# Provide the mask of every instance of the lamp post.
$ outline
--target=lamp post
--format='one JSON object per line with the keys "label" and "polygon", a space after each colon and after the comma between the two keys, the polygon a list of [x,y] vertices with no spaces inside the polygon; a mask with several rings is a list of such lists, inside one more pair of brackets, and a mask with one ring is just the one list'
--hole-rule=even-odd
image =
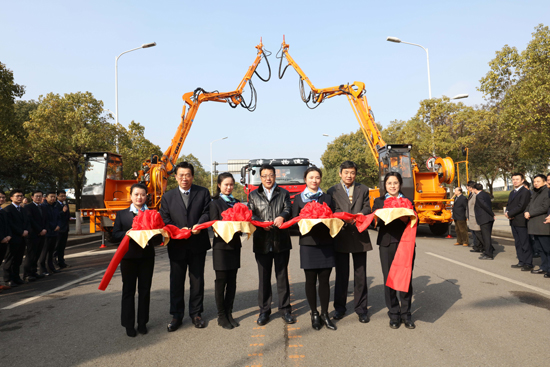
{"label": "lamp post", "polygon": [[322,134],[322,136],[326,137],[330,137],[330,135],[328,134]]}
{"label": "lamp post", "polygon": [[217,139],[211,142],[210,143],[210,159],[211,165],[210,164],[211,171],[211,175],[210,173],[211,179],[211,194],[213,191],[213,166],[212,149],[212,145],[214,142],[224,140],[228,138],[229,137],[225,137],[223,138]]}
{"label": "lamp post", "polygon": [[407,42],[403,41],[396,37],[387,37],[387,41],[397,43],[402,43],[411,45],[419,47],[425,50],[427,57],[428,80],[429,94],[429,98],[431,99],[432,98],[431,89],[430,70],[429,59],[429,54],[428,49],[418,44],[412,43]]}
{"label": "lamp post", "polygon": [[[153,43],[148,43],[144,44],[139,47],[122,52],[121,54],[116,57],[115,62],[115,114],[116,124],[118,124],[118,60],[123,54],[140,49],[144,48],[148,48],[156,46],[156,42],[151,42]],[[118,134],[116,137],[116,147],[117,153],[119,153],[118,144]]]}

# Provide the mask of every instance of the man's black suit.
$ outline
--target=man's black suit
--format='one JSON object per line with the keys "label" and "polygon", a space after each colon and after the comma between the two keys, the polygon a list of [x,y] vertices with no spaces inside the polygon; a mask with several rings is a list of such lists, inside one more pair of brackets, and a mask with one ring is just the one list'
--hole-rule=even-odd
{"label": "man's black suit", "polygon": [[461,194],[454,201],[452,211],[453,219],[455,222],[455,229],[457,236],[457,243],[461,245],[468,245],[468,237],[467,218],[468,200],[465,196]]}
{"label": "man's black suit", "polygon": [[[334,297],[334,306],[335,310],[342,313],[346,312],[347,295],[349,282],[350,262],[350,254],[353,259],[354,279],[354,309],[357,314],[366,314],[368,309],[368,291],[366,274],[367,270],[367,251],[373,250],[368,231],[368,229],[359,234],[355,224],[345,223],[341,230],[335,238],[335,257],[336,265],[335,269],[336,275]],[[328,189],[327,194],[331,196],[334,202],[335,212],[345,212],[353,214],[361,213],[366,215],[371,213],[370,199],[369,194],[369,188],[361,184],[354,183],[352,202],[350,202],[349,197],[341,182]]]}
{"label": "man's black suit", "polygon": [[[58,199],[55,204],[59,212],[60,220],[60,227],[58,236],[57,241],[55,246],[54,257],[60,267],[64,267],[65,263],[64,256],[66,246],[68,238],[69,228],[70,212],[68,204],[60,202]],[[67,209],[66,211],[62,211],[65,206]]]}
{"label": "man's black suit", "polygon": [[[5,237],[10,236],[11,236],[11,231],[9,225],[7,213],[1,208],[0,209],[0,241],[2,241]],[[0,265],[1,265],[6,253],[8,247],[8,243],[0,243]]]}
{"label": "man's black suit", "polygon": [[37,265],[38,259],[44,246],[45,236],[39,234],[46,229],[46,225],[44,217],[42,214],[42,207],[33,202],[24,207],[25,214],[27,215],[30,227],[29,234],[26,240],[26,255],[24,265],[24,277],[31,276],[37,272]]}
{"label": "man's black suit", "polygon": [[[189,307],[189,314],[192,318],[200,315],[203,311],[204,285],[204,269],[206,253],[211,247],[207,230],[202,230],[199,234],[193,235],[188,239],[179,240],[171,239],[168,245],[168,252],[170,260],[170,312],[174,318],[181,320],[184,315],[185,305],[184,298],[185,280],[187,269],[189,269],[190,286]],[[161,202],[161,207],[159,211],[166,225],[171,224],[181,228],[186,227],[191,229],[196,224],[200,224],[209,221],[209,204],[211,200],[210,194],[208,189],[193,184],[191,187],[187,207],[185,204],[179,187],[166,192],[163,196]]]}
{"label": "man's black suit", "polygon": [[43,203],[41,206],[47,232],[45,238],[45,242],[38,261],[38,265],[40,274],[51,273],[56,270],[53,260],[53,256],[59,231],[55,231],[56,227],[60,227],[60,217],[58,209],[55,204],[51,205],[47,203]]}
{"label": "man's black suit", "polygon": [[5,256],[4,268],[4,281],[7,282],[21,280],[19,273],[25,250],[25,240],[22,233],[29,230],[29,225],[27,216],[23,213],[23,208],[19,207],[19,210],[15,205],[11,204],[4,209],[7,215],[12,236],[8,246],[7,252]]}
{"label": "man's black suit", "polygon": [[474,209],[476,221],[481,230],[476,233],[479,241],[483,243],[484,253],[486,256],[493,257],[494,248],[492,245],[491,234],[492,236],[492,229],[494,222],[494,214],[491,207],[491,199],[489,194],[484,191],[480,191],[476,196],[476,201]]}
{"label": "man's black suit", "polygon": [[529,204],[531,196],[531,191],[522,186],[517,190],[513,190],[509,196],[506,209],[510,222],[512,233],[514,237],[516,250],[518,261],[520,265],[532,266],[532,260],[533,256],[531,246],[529,242],[529,236],[527,228],[527,221],[524,216],[525,210]]}

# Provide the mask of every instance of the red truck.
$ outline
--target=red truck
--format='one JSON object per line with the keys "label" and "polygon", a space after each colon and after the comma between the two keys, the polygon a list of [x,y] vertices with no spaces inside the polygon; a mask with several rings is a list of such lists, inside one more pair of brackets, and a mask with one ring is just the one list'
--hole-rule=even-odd
{"label": "red truck", "polygon": [[304,191],[306,187],[304,177],[304,173],[311,165],[308,158],[286,158],[284,159],[253,159],[246,165],[241,168],[241,182],[244,186],[244,190],[248,197],[251,191],[255,190],[261,185],[260,172],[260,167],[264,164],[270,164],[275,168],[276,178],[276,184],[281,187],[289,191],[291,200],[294,201],[294,197]]}

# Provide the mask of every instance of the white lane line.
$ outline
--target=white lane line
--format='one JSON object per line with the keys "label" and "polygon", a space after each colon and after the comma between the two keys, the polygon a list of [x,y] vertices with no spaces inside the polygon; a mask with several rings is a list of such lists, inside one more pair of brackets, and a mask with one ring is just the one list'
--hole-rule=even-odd
{"label": "white lane line", "polygon": [[3,310],[9,310],[33,301],[39,298],[59,291],[70,286],[96,276],[105,272],[105,270],[102,270],[86,276],[70,282],[63,285],[42,293],[36,296],[28,298],[8,306],[1,309]]}
{"label": "white lane line", "polygon": [[97,240],[81,244],[68,246],[67,245],[66,250],[67,250],[84,246],[94,243],[98,242],[102,242],[101,241],[100,239]]}
{"label": "white lane line", "polygon": [[108,250],[94,250],[83,252],[67,255],[63,257],[66,259],[82,257],[93,256],[113,253],[117,251],[117,249],[112,249]]}
{"label": "white lane line", "polygon": [[426,254],[445,260],[450,262],[476,271],[508,282],[517,285],[521,286],[542,294],[546,296],[550,296],[550,291],[533,286],[513,279],[506,277],[472,266],[466,264],[461,262],[444,257],[430,252],[426,252]]}

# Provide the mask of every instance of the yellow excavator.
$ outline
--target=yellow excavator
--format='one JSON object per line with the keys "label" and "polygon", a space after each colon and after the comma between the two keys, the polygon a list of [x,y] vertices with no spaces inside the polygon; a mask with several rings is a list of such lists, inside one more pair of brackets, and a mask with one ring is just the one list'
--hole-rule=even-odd
{"label": "yellow excavator", "polygon": [[[405,195],[413,199],[421,224],[428,224],[432,233],[436,235],[443,235],[448,231],[449,225],[452,220],[452,214],[448,207],[450,203],[447,190],[442,184],[453,182],[455,175],[453,159],[449,157],[444,158],[436,157],[429,172],[420,172],[418,166],[410,153],[412,146],[408,144],[386,144],[383,139],[379,130],[376,125],[372,111],[367,101],[366,95],[365,84],[357,81],[351,84],[343,84],[338,86],[320,89],[316,88],[304,72],[289,54],[289,46],[284,39],[280,51],[279,78],[282,79],[288,67],[293,67],[299,76],[299,83],[301,98],[310,109],[316,108],[327,99],[341,95],[346,96],[354,112],[371,152],[379,165],[379,186],[383,188],[383,179],[386,173],[393,171],[401,173],[403,180],[402,190]],[[376,188],[370,190],[371,205],[375,198],[380,196],[380,190]],[[304,82],[309,86],[310,91],[306,97]],[[287,64],[283,69],[283,59],[287,59]]]}

